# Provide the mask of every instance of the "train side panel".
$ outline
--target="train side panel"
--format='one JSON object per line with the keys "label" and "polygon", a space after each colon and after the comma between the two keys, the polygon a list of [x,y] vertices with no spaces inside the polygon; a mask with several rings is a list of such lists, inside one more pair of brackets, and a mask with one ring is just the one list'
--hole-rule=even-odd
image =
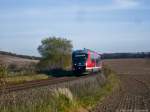
{"label": "train side panel", "polygon": [[102,67],[101,59],[100,55],[95,52],[92,52],[88,51],[88,58],[86,62],[86,70],[89,71],[100,71]]}

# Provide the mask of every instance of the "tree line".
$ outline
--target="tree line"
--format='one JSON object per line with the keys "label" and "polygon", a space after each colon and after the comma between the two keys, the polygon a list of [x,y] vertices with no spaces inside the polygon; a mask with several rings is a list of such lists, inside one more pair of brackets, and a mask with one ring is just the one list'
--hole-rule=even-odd
{"label": "tree line", "polygon": [[139,52],[135,53],[106,53],[102,54],[102,59],[114,59],[127,58],[150,58],[150,52]]}

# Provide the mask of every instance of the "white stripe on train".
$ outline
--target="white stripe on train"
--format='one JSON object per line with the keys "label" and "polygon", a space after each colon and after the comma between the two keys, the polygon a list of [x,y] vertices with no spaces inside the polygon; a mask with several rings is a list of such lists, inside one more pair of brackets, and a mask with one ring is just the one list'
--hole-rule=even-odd
{"label": "white stripe on train", "polygon": [[86,67],[86,70],[98,69],[101,69],[103,67]]}

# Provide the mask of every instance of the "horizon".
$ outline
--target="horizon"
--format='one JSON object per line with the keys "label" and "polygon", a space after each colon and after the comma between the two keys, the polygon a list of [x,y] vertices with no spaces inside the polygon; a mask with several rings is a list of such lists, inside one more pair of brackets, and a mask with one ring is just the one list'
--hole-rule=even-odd
{"label": "horizon", "polygon": [[62,0],[58,2],[54,0],[21,0],[23,1],[11,0],[12,1],[0,0],[0,25],[1,23],[0,32],[0,51],[5,51],[14,53],[18,54],[34,56],[40,56],[37,50],[38,46],[41,44],[41,40],[47,37],[55,36],[58,37],[66,38],[72,41],[74,49],[81,49],[86,48],[91,49],[98,52],[107,53],[113,52],[114,53],[142,52],[150,52],[149,44],[150,40],[150,14],[149,16],[150,8],[150,1],[146,0],[108,0],[104,1],[94,0],[93,1],[87,0],[79,1],[81,0],[70,0],[72,1]]}
{"label": "horizon", "polygon": [[[100,55],[105,54],[125,54],[123,53],[128,54],[139,54],[144,53],[145,54],[150,53],[150,51],[148,52],[144,52],[140,51],[142,52],[102,52],[100,53],[98,52]],[[22,54],[14,53],[16,52],[4,51],[0,50],[0,54],[4,54],[1,52],[7,53],[11,53],[9,54],[16,55],[27,56],[31,57],[29,56],[33,57],[31,56],[36,57],[41,57],[41,55],[36,55],[38,56],[32,55]],[[81,49],[75,49],[78,50],[83,50]],[[72,52],[74,51],[73,49]],[[98,51],[94,51],[96,52]],[[6,53],[6,55],[7,55],[7,54]]]}

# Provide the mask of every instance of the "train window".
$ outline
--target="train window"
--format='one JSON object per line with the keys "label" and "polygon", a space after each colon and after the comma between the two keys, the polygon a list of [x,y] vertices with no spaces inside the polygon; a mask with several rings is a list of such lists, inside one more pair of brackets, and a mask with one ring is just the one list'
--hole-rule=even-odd
{"label": "train window", "polygon": [[95,56],[96,64],[98,67],[100,65],[101,57],[98,55]]}
{"label": "train window", "polygon": [[85,62],[87,58],[87,54],[74,54],[73,57],[73,61],[76,62]]}
{"label": "train window", "polygon": [[95,61],[95,57],[93,53],[91,53],[91,61],[94,62]]}

